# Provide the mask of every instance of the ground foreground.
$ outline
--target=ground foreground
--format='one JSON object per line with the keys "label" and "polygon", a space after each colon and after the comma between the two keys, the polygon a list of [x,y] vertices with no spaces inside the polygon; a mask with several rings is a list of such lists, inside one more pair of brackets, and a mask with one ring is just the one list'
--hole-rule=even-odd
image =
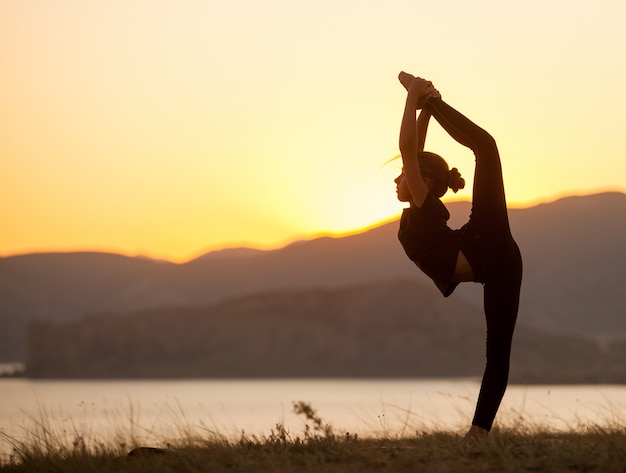
{"label": "ground foreground", "polygon": [[74,473],[175,472],[179,473],[220,472],[256,473],[273,472],[289,473],[436,472],[470,473],[477,472],[579,472],[626,473],[626,427],[617,423],[610,427],[582,427],[570,432],[552,432],[536,428],[519,427],[495,430],[486,438],[470,442],[456,432],[419,432],[396,435],[388,433],[375,438],[361,438],[346,432],[339,433],[321,419],[309,404],[301,401],[293,404],[293,412],[305,418],[305,429],[299,434],[291,433],[279,422],[269,435],[260,438],[242,433],[238,439],[227,438],[213,432],[200,435],[195,431],[182,429],[177,440],[163,441],[161,445],[142,445],[136,438],[124,437],[102,441],[75,430],[69,438],[53,429],[45,417],[41,419],[25,440],[14,439],[0,433],[0,441],[12,448],[12,454],[0,460],[0,473],[30,473],[67,472]]}
{"label": "ground foreground", "polygon": [[56,452],[19,451],[11,460],[0,465],[0,472],[191,472],[412,472],[416,471],[435,472],[626,472],[626,429],[572,433],[551,433],[541,432],[520,434],[512,431],[493,432],[489,439],[471,444],[458,435],[449,433],[432,433],[403,438],[358,439],[348,434],[338,436],[331,433],[294,438],[279,429],[267,438],[259,439],[243,437],[237,441],[214,440],[170,446],[159,450],[140,451],[130,457],[122,445],[116,449],[102,447],[89,451],[79,445]]}

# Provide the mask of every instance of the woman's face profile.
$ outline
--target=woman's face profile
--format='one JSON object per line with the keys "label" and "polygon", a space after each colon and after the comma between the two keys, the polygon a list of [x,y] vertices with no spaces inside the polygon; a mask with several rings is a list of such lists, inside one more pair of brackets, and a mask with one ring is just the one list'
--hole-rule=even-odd
{"label": "woman's face profile", "polygon": [[402,202],[411,202],[411,196],[409,191],[407,182],[403,172],[393,180],[396,184],[396,191],[398,200]]}

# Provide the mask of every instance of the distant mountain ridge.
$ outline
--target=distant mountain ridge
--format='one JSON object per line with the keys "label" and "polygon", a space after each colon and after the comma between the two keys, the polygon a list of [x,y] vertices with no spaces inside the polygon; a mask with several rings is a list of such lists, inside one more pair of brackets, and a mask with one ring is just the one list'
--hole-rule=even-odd
{"label": "distant mountain ridge", "polygon": [[[126,314],[148,309],[198,307],[248,295],[274,291],[333,288],[407,278],[425,284],[431,284],[407,258],[397,240],[397,222],[392,222],[361,233],[343,237],[324,237],[300,242],[272,251],[243,249],[210,253],[184,264],[179,264],[100,253],[37,254],[0,258],[0,360],[25,360],[25,328],[32,320],[73,321],[90,314]],[[558,333],[611,337],[626,334],[626,303],[623,296],[622,266],[626,258],[626,193],[604,193],[581,197],[571,197],[525,209],[510,209],[511,226],[523,253],[525,273],[519,323]],[[464,300],[478,307],[482,306],[480,284],[460,285],[452,298]],[[467,201],[448,204],[452,216],[450,223],[453,228],[461,226],[469,215],[470,205]]]}
{"label": "distant mountain ridge", "polygon": [[[62,324],[36,323],[30,329],[26,375],[37,378],[161,378],[350,377],[354,378],[441,377],[480,377],[484,368],[485,327],[481,310],[461,300],[444,300],[434,288],[407,279],[382,282],[332,289],[287,290],[246,296],[202,307],[157,309],[124,315],[104,314]],[[602,348],[588,341],[572,336],[552,336],[522,326],[515,336],[510,380],[515,383],[592,383],[626,382],[626,342],[614,342]]]}

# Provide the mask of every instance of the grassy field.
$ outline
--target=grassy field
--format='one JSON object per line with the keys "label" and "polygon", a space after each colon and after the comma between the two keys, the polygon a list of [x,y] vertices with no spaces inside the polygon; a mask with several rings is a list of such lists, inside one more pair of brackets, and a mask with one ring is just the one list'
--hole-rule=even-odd
{"label": "grassy field", "polygon": [[339,433],[322,421],[310,404],[294,403],[294,411],[306,419],[305,429],[297,435],[288,431],[278,423],[270,434],[261,438],[244,435],[237,439],[228,439],[212,433],[207,439],[190,434],[175,440],[169,438],[152,450],[133,450],[139,446],[113,440],[103,441],[84,438],[78,431],[68,445],[46,431],[46,425],[43,421],[27,440],[20,441],[6,437],[2,440],[11,445],[14,453],[0,464],[0,472],[81,472],[300,472],[496,472],[626,472],[626,428],[622,426],[607,428],[587,428],[569,432],[554,432],[524,428],[493,431],[487,439],[472,444],[456,433],[444,432],[415,433],[396,437],[360,438],[345,432]]}

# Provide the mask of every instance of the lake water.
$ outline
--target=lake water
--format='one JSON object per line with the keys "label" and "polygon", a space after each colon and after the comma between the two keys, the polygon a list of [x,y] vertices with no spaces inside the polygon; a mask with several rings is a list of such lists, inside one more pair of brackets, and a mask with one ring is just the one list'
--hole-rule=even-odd
{"label": "lake water", "polygon": [[[463,431],[470,423],[479,387],[479,380],[324,380],[173,380],[75,381],[12,379],[0,379],[0,454],[6,456],[11,450],[10,439],[30,439],[47,429],[55,437],[65,437],[70,441],[78,436],[89,442],[114,442],[127,444],[162,444],[162,440],[186,437],[193,433],[208,437],[218,435],[236,439],[244,433],[249,436],[268,436],[279,422],[295,436],[303,436],[306,419],[292,412],[293,402],[302,401],[310,404],[324,421],[332,425],[336,432],[356,433],[362,436],[405,435],[436,429]],[[519,425],[530,428],[542,427],[557,430],[575,429],[590,425],[611,426],[624,425],[626,418],[626,386],[509,386],[495,425]]]}

